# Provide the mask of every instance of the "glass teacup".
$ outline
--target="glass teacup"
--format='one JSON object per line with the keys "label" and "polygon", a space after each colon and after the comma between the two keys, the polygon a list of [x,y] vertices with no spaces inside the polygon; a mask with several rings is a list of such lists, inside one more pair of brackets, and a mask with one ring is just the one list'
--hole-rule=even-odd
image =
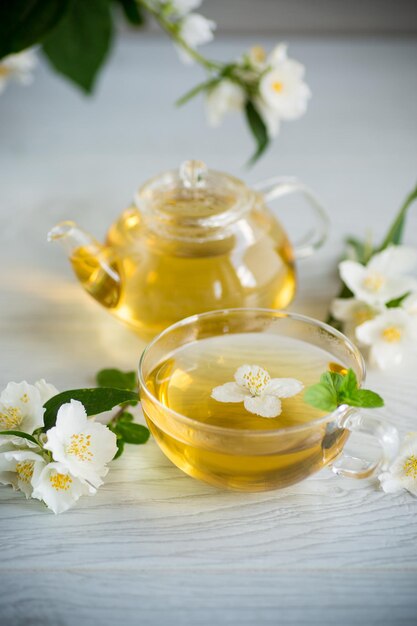
{"label": "glass teacup", "polygon": [[[301,388],[318,382],[321,374],[326,370],[341,371],[352,367],[361,387],[365,377],[365,366],[360,352],[344,335],[327,325],[302,315],[274,310],[241,308],[209,312],[184,319],[165,330],[148,345],[140,360],[139,375],[142,407],[149,427],[162,451],[172,462],[189,475],[220,487],[244,491],[259,491],[281,488],[297,482],[330,465],[335,473],[351,477],[364,478],[387,466],[395,455],[398,447],[398,435],[395,428],[376,417],[363,414],[354,408],[344,405],[329,414],[305,404]],[[375,437],[381,448],[379,458],[370,460],[351,457],[342,452],[351,431]],[[262,388],[267,390],[270,378],[280,381],[275,386],[288,385],[288,379],[293,380],[294,393],[282,392],[279,401],[266,398]],[[239,371],[252,382],[252,387],[238,389]],[[231,396],[218,400],[223,396],[213,391],[224,386],[233,392]],[[254,372],[261,376],[258,382],[248,378]],[[241,392],[251,398],[247,403],[239,397]]]}

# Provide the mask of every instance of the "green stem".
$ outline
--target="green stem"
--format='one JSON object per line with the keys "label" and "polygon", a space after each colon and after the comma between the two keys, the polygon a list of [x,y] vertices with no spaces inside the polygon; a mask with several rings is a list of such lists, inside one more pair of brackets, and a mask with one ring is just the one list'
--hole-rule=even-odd
{"label": "green stem", "polygon": [[415,200],[417,200],[417,185],[409,194],[401,207],[399,212],[391,226],[384,240],[379,249],[380,251],[385,249],[391,244],[397,245],[401,242],[403,230],[404,229],[405,219],[408,209]]}
{"label": "green stem", "polygon": [[119,409],[111,419],[106,426],[115,425],[120,417],[127,409],[131,407],[131,405],[127,404],[123,406],[119,408]]}
{"label": "green stem", "polygon": [[138,4],[142,6],[149,14],[153,16],[163,30],[196,62],[202,66],[208,71],[213,72],[221,71],[223,67],[223,64],[207,59],[196,50],[188,45],[179,34],[177,24],[169,21],[161,12],[156,9],[146,0],[136,0]]}

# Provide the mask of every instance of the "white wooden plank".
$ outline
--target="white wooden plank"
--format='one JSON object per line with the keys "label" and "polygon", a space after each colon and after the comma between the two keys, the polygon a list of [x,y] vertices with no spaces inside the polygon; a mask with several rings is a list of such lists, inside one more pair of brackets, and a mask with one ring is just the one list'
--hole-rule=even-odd
{"label": "white wooden plank", "polygon": [[26,623],[30,611],[30,624],[46,626],[89,626],[93,623],[105,626],[112,624],[145,624],[149,626],[164,626],[168,624],[205,626],[209,623],[224,625],[298,625],[302,624],[351,626],[355,623],[373,626],[414,626],[417,603],[415,591],[417,577],[415,572],[343,572],[308,572],[302,578],[299,572],[266,569],[261,571],[219,570],[159,570],[152,577],[141,567],[129,572],[117,569],[64,571],[60,570],[20,572],[18,580],[8,576],[1,584],[0,598],[4,602],[2,616],[8,626],[20,626]]}
{"label": "white wooden plank", "polygon": [[[58,250],[46,244],[45,233],[59,219],[74,217],[99,236],[130,198],[132,188],[150,175],[199,152],[210,163],[253,181],[278,173],[295,173],[319,190],[332,213],[333,231],[330,243],[317,257],[300,265],[300,291],[292,309],[323,317],[337,285],[334,267],[345,232],[361,233],[366,223],[382,234],[405,193],[414,182],[417,155],[415,43],[294,41],[294,54],[307,62],[314,98],[307,118],[286,128],[266,159],[251,173],[238,169],[250,147],[242,124],[234,120],[218,133],[206,131],[199,102],[174,114],[171,105],[175,95],[188,88],[199,73],[180,68],[169,46],[151,40],[121,44],[94,101],[87,101],[41,69],[33,87],[23,92],[13,87],[0,97],[1,119],[9,121],[0,128],[0,265],[0,387],[10,380],[46,378],[62,389],[92,384],[94,372],[102,366],[135,367],[143,345],[82,294]],[[384,496],[374,484],[344,481],[327,472],[281,492],[245,495],[219,491],[182,475],[151,443],[138,449],[130,447],[124,457],[114,463],[108,481],[95,498],[85,498],[71,511],[58,518],[6,488],[0,488],[0,616],[8,626],[27,622],[58,625],[102,623],[196,624],[317,623],[412,624],[416,611],[415,589],[417,570],[417,500],[408,494]],[[402,433],[416,429],[415,365],[387,374],[369,371],[368,384],[387,397],[382,415],[395,421]],[[229,59],[249,43],[249,39],[214,44],[213,55]],[[408,240],[416,246],[415,216],[410,215]],[[297,219],[280,211],[292,234],[297,231]],[[149,120],[158,120],[157,132]]]}

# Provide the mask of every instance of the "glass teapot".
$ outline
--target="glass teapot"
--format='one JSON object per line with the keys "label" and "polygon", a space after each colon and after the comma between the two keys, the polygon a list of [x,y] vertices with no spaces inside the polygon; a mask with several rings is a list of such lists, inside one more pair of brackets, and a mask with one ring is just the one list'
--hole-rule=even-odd
{"label": "glass teapot", "polygon": [[[104,246],[71,221],[61,222],[50,231],[48,238],[63,244],[78,280],[91,296],[143,338],[149,339],[181,318],[209,310],[240,307],[285,308],[294,297],[296,286],[294,260],[311,255],[326,239],[327,217],[316,198],[303,184],[292,178],[275,178],[259,184],[252,189],[236,178],[224,173],[208,169],[202,161],[186,161],[176,170],[168,171],[146,182],[137,192],[133,203],[110,228]],[[291,246],[284,230],[266,203],[291,193],[302,193],[314,212],[316,227],[298,244]]]}

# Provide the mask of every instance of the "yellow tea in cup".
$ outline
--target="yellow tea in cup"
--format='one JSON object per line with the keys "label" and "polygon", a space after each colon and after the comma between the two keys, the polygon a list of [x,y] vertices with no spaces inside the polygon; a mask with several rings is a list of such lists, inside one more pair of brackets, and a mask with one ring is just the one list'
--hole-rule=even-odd
{"label": "yellow tea in cup", "polygon": [[[281,488],[304,479],[330,463],[340,454],[350,433],[343,421],[350,409],[346,407],[330,415],[305,403],[303,389],[318,382],[325,370],[340,371],[350,367],[354,368],[360,383],[363,378],[363,362],[357,349],[341,334],[327,326],[301,316],[260,309],[238,309],[209,313],[187,319],[166,330],[152,342],[143,355],[140,368],[141,398],[143,409],[150,429],[162,451],[181,469],[192,476],[222,487],[247,491]],[[291,394],[284,391],[278,401],[266,398],[270,380],[293,380]],[[231,401],[217,399],[222,395],[213,391],[225,385],[232,392]],[[235,386],[238,371],[247,372],[241,390]],[[256,400],[247,404],[238,398],[243,388],[243,394]],[[275,415],[264,417],[262,413],[271,413]]]}

